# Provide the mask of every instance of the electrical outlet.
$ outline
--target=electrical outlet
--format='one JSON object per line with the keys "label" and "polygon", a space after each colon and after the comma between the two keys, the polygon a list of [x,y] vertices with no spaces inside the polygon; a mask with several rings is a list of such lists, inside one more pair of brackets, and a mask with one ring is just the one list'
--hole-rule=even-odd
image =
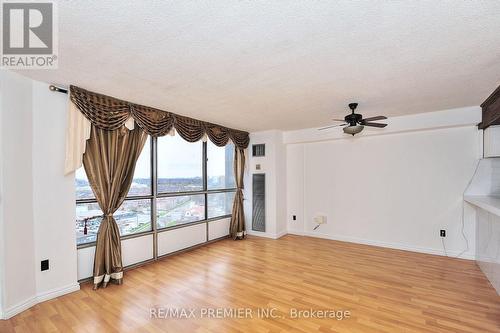
{"label": "electrical outlet", "polygon": [[46,260],[42,260],[41,263],[41,271],[49,270],[49,261],[47,258]]}
{"label": "electrical outlet", "polygon": [[446,230],[440,230],[440,237],[446,237]]}
{"label": "electrical outlet", "polygon": [[295,221],[296,219],[296,215],[293,215],[292,219]]}

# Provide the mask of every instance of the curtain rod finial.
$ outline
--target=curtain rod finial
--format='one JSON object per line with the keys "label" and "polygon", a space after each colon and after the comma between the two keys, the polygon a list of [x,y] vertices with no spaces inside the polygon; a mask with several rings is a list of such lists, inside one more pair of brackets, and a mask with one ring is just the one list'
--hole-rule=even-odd
{"label": "curtain rod finial", "polygon": [[49,85],[49,90],[50,90],[54,92],[58,92],[67,94],[68,92],[68,90],[63,88],[58,87],[54,85]]}

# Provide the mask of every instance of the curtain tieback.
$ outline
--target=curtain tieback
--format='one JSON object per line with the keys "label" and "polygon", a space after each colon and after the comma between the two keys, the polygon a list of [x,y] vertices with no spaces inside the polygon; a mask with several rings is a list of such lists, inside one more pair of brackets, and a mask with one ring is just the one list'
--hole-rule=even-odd
{"label": "curtain tieback", "polygon": [[101,216],[106,217],[113,217],[113,213],[108,213],[110,214],[104,214]]}

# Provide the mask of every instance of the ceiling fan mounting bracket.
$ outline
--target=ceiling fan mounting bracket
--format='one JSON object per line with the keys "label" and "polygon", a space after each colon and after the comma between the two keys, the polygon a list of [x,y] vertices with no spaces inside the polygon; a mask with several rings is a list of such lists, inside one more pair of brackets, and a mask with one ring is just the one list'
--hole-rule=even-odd
{"label": "ceiling fan mounting bracket", "polygon": [[349,108],[352,110],[353,114],[358,105],[358,103],[349,103],[349,105],[348,103]]}

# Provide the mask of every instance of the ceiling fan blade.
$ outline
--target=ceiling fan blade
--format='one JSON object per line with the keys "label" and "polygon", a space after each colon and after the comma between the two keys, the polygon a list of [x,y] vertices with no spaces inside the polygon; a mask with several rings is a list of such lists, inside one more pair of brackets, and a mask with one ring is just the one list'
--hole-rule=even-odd
{"label": "ceiling fan blade", "polygon": [[327,126],[326,127],[318,128],[318,130],[324,130],[336,127],[339,127],[349,125],[345,123],[344,124],[340,124]]}
{"label": "ceiling fan blade", "polygon": [[345,122],[345,119],[334,118],[331,120],[336,121]]}
{"label": "ceiling fan blade", "polygon": [[363,122],[362,125],[367,126],[382,128],[386,127],[388,125],[386,124],[379,123],[367,122]]}
{"label": "ceiling fan blade", "polygon": [[363,121],[366,121],[364,122],[368,121],[368,122],[370,121],[383,120],[388,118],[385,116],[374,116],[376,117],[371,117],[363,119]]}

